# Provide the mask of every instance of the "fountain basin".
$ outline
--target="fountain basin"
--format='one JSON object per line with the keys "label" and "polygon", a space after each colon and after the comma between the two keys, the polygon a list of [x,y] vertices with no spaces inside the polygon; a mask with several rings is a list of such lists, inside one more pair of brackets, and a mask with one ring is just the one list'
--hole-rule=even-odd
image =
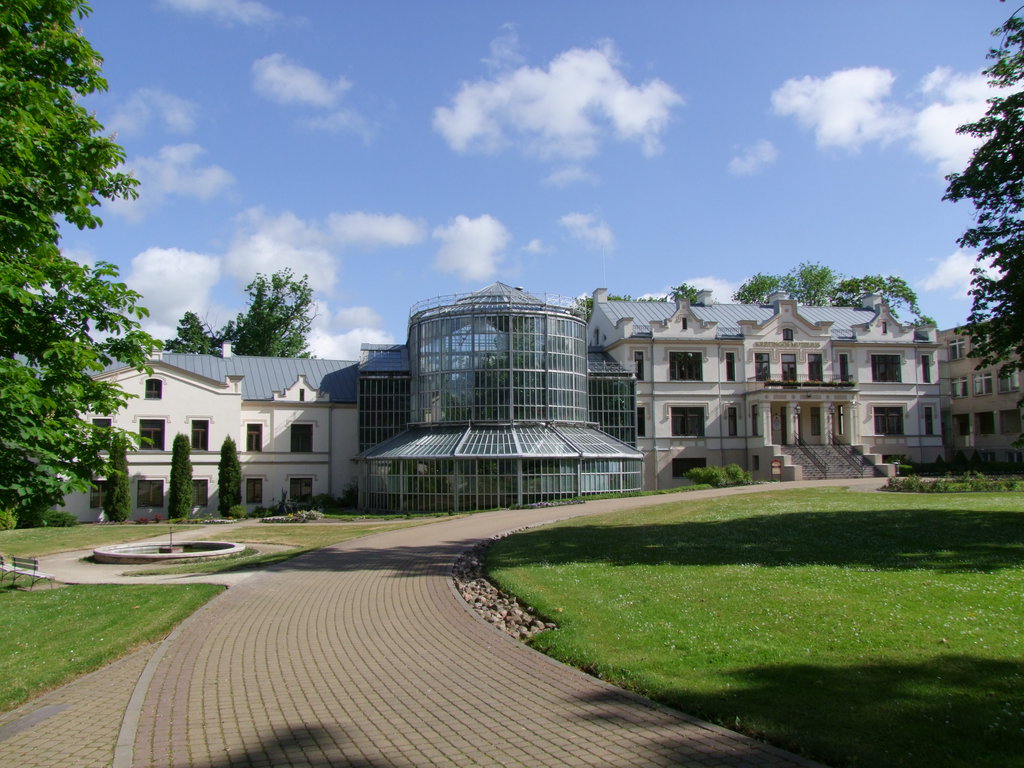
{"label": "fountain basin", "polygon": [[231,542],[205,541],[186,541],[174,544],[124,544],[101,547],[93,550],[93,559],[99,563],[142,564],[157,562],[184,562],[195,559],[206,559],[222,557],[236,554],[245,550],[245,545]]}

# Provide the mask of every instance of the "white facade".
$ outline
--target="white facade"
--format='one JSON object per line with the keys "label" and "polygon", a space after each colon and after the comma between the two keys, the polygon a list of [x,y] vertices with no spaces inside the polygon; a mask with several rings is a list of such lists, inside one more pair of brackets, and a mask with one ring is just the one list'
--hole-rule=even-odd
{"label": "white facade", "polygon": [[[245,357],[215,358],[201,355],[162,355],[150,361],[152,374],[122,367],[107,371],[98,378],[116,382],[133,398],[113,418],[87,413],[85,419],[111,420],[111,425],[149,438],[139,450],[128,453],[134,517],[166,517],[173,439],[178,432],[189,437],[196,499],[195,514],[216,514],[219,497],[217,481],[221,445],[229,435],[237,445],[242,477],[242,503],[248,508],[276,505],[285,495],[290,498],[321,494],[339,495],[356,479],[351,459],[356,453],[355,362]],[[101,519],[101,492],[68,495],[64,507],[85,522]]]}
{"label": "white facade", "polygon": [[601,349],[637,374],[638,446],[645,454],[645,488],[663,488],[683,484],[685,472],[694,466],[737,463],[761,479],[770,479],[774,460],[784,479],[799,479],[803,473],[787,446],[849,445],[878,465],[885,456],[903,455],[913,460],[932,460],[942,452],[938,359],[940,351],[934,328],[918,328],[899,323],[878,296],[867,296],[864,308],[804,307],[780,294],[768,305],[712,304],[709,292],[701,292],[698,301],[658,302],[610,301],[604,288],[596,291],[587,335],[592,349]]}

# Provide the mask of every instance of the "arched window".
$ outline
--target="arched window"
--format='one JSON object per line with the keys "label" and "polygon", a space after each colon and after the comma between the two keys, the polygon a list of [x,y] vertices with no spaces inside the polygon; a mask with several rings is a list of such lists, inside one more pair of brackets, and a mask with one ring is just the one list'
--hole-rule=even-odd
{"label": "arched window", "polygon": [[162,381],[158,379],[152,378],[145,381],[145,399],[150,399],[157,400],[162,399]]}
{"label": "arched window", "polygon": [[783,340],[785,341],[793,341],[794,335],[793,329],[787,328],[782,330]]}

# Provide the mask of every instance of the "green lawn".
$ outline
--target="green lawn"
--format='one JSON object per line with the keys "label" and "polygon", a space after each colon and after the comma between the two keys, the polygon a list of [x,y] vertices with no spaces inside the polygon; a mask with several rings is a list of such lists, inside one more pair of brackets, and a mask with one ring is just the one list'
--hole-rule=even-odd
{"label": "green lawn", "polygon": [[488,567],[492,578],[559,624],[558,630],[540,635],[533,645],[556,657],[683,710],[837,766],[915,766],[922,768],[1024,765],[1024,497],[1020,493],[932,495],[861,493],[823,489],[767,493],[700,502],[680,501],[649,509],[567,522],[505,538],[489,550]]}
{"label": "green lawn", "polygon": [[[18,529],[0,532],[0,553],[9,556],[35,557],[80,549],[91,549],[100,546],[121,543],[168,534],[169,528],[167,524],[155,525],[123,524],[109,525],[95,525],[85,524],[71,527],[51,527]],[[174,526],[174,533],[190,530],[192,526]]]}
{"label": "green lawn", "polygon": [[0,712],[14,708],[29,698],[106,664],[142,645],[161,639],[178,623],[223,589],[214,585],[79,585],[57,589],[41,588],[34,591],[0,590],[0,703]]}

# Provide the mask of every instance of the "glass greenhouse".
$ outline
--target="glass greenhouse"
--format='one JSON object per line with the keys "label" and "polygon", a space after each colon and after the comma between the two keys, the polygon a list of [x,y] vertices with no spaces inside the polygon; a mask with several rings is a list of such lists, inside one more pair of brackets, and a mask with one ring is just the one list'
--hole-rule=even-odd
{"label": "glass greenhouse", "polygon": [[397,511],[464,511],[524,505],[588,494],[641,489],[641,457],[635,447],[635,384],[632,374],[599,354],[588,361],[584,316],[572,300],[548,295],[540,297],[498,282],[472,294],[433,299],[412,308],[407,346],[364,346],[360,363],[359,401],[361,481],[361,506],[367,509]]}

